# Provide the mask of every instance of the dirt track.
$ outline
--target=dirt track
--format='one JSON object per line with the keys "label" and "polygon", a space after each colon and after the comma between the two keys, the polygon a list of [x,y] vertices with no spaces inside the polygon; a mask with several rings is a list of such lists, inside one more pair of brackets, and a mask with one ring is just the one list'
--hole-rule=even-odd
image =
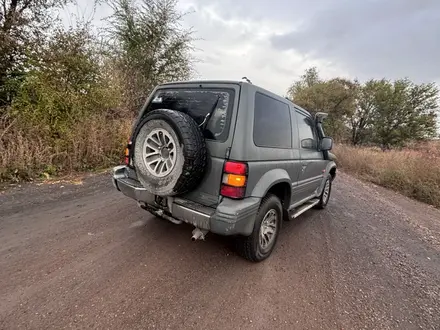
{"label": "dirt track", "polygon": [[416,329],[440,329],[440,211],[380,188],[362,183],[341,173],[335,183],[328,209],[321,211],[310,210],[296,220],[285,225],[276,250],[270,259],[260,264],[249,263],[236,256],[227,239],[208,234],[206,242],[190,242],[191,227],[183,225],[178,226],[155,219],[112,188],[108,175],[87,178],[82,185],[59,184],[38,186],[32,185],[11,189],[0,195],[0,329],[60,329],[64,328],[135,329]]}

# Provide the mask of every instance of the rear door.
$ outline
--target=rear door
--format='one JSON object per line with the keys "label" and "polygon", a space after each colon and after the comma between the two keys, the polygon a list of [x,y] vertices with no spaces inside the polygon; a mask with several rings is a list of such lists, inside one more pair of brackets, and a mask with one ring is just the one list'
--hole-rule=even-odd
{"label": "rear door", "polygon": [[201,126],[207,118],[208,113],[212,113],[204,131],[203,131],[209,155],[208,164],[204,178],[197,188],[181,197],[201,204],[207,206],[214,206],[218,203],[219,193],[225,156],[232,144],[233,134],[235,127],[235,120],[237,113],[237,108],[239,100],[240,88],[240,84],[224,84],[218,83],[188,84],[181,84],[165,85],[158,88],[152,97],[146,111],[163,108],[176,110],[184,112],[188,114]]}
{"label": "rear door", "polygon": [[316,193],[316,192],[319,187],[323,177],[325,168],[325,163],[323,153],[318,150],[319,140],[313,118],[308,114],[300,110],[296,109],[295,113],[297,121],[299,141],[300,143],[300,147],[301,169],[299,177],[297,189],[300,199],[306,198]]}

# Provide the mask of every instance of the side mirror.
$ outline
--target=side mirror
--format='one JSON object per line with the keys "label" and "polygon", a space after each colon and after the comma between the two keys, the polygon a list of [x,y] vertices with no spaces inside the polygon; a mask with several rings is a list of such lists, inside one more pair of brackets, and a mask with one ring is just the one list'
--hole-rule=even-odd
{"label": "side mirror", "polygon": [[308,149],[317,149],[316,145],[316,141],[310,138],[306,139],[303,139],[301,142],[301,148]]}
{"label": "side mirror", "polygon": [[330,137],[325,137],[321,139],[320,144],[320,150],[323,151],[328,151],[332,149],[333,143],[333,139]]}

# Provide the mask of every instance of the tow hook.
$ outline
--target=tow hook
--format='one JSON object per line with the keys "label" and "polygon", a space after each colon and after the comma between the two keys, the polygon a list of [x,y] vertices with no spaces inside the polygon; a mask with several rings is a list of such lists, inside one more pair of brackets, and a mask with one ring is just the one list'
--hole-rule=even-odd
{"label": "tow hook", "polygon": [[191,240],[193,241],[200,240],[205,240],[205,237],[208,232],[208,230],[201,229],[197,228],[195,228],[192,232],[192,236]]}

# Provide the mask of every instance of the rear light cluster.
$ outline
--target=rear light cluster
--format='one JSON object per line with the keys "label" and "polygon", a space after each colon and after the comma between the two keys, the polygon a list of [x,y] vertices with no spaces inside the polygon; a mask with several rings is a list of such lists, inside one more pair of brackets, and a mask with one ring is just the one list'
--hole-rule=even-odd
{"label": "rear light cluster", "polygon": [[247,164],[238,162],[227,161],[224,166],[221,188],[221,195],[227,197],[235,199],[239,199],[244,198],[245,194],[246,186],[247,182],[248,168]]}
{"label": "rear light cluster", "polygon": [[130,166],[130,154],[132,143],[133,142],[129,141],[125,149],[124,154],[124,164],[128,166],[129,164]]}

